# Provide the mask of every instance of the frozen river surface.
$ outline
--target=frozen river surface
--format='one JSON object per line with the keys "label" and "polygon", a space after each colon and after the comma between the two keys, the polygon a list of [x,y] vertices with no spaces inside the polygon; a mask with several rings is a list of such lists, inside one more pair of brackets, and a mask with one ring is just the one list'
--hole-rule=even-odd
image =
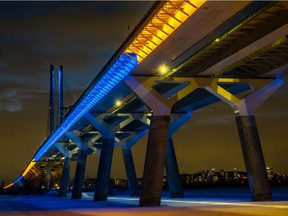
{"label": "frozen river surface", "polygon": [[248,189],[211,189],[188,191],[185,192],[185,198],[181,199],[170,199],[167,192],[163,192],[161,206],[153,207],[138,207],[139,198],[132,198],[128,196],[126,191],[117,191],[114,196],[110,196],[107,202],[93,202],[93,193],[83,193],[82,200],[71,200],[69,195],[65,198],[60,198],[52,194],[43,196],[14,196],[4,195],[0,196],[0,216],[13,215],[17,216],[28,215],[42,216],[46,215],[53,216],[67,215],[72,216],[101,216],[116,215],[133,216],[137,215],[162,216],[166,215],[173,216],[188,216],[192,215],[203,216],[247,216],[251,215],[260,216],[288,216],[288,187],[273,189],[274,202],[251,202]]}

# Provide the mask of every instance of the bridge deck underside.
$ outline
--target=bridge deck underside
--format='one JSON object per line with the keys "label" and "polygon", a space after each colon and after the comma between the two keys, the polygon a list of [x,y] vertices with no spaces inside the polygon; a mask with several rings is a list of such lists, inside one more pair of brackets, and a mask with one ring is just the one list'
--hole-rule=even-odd
{"label": "bridge deck underside", "polygon": [[[105,112],[101,112],[105,106],[107,106],[107,110],[112,107],[108,107],[107,104],[113,106],[114,104],[106,103],[106,100],[100,101],[99,106],[93,108],[91,112],[96,116],[100,114],[105,114],[104,122],[108,125],[111,126],[116,124],[126,118],[122,118],[116,115],[119,114],[129,114],[137,112],[135,113],[150,113],[151,110],[140,100],[131,93],[133,92],[123,91],[130,96],[128,104],[121,107],[116,111],[112,113]],[[219,101],[219,99],[204,89],[198,88],[179,101],[173,106],[172,111],[173,114],[191,112],[211,104]],[[148,129],[148,126],[141,121],[136,119],[124,127],[116,133],[116,137],[120,140],[124,140],[140,132]],[[95,137],[99,134],[95,128],[86,120],[83,118],[72,129],[76,131],[81,131],[80,136],[82,140],[88,141]],[[223,84],[222,87],[231,93],[236,95],[251,90],[250,85],[241,83],[243,84]],[[63,158],[62,152],[61,154],[56,147],[53,147],[44,155],[43,160],[54,160],[56,161]],[[77,159],[78,150],[79,150],[76,144],[70,141],[65,137],[58,142],[63,144],[68,150],[74,152],[73,156],[73,160]],[[172,83],[169,88],[169,84],[162,84],[160,83],[154,87],[160,92],[158,93],[164,94],[176,86],[176,85]],[[91,145],[97,149],[101,144],[102,140],[101,136],[91,144]],[[115,90],[116,92],[118,88],[122,89],[126,88],[122,82],[119,87],[114,89],[110,94],[112,99]],[[92,154],[96,151],[90,148],[88,154]],[[123,97],[127,97],[127,95],[123,95]],[[115,100],[109,99],[113,102]]]}
{"label": "bridge deck underside", "polygon": [[[135,76],[159,76],[157,69],[160,62],[166,62],[171,70],[167,76],[182,77],[218,77],[241,78],[274,78],[283,76],[288,73],[288,2],[254,2],[250,4],[246,2],[219,2],[207,1],[197,13],[190,18],[175,32],[142,62],[137,67],[131,74]],[[124,82],[120,82],[94,107],[90,111],[96,118],[104,114],[103,123],[109,125],[118,125],[126,119],[118,114],[143,114],[152,112],[131,90]],[[184,113],[191,112],[220,100],[204,89],[198,88],[172,106],[172,113]],[[102,139],[97,130],[85,118],[81,118],[76,124],[71,127],[69,131],[77,131],[80,138],[90,143],[89,154],[96,152],[101,146]],[[119,141],[128,139],[136,134],[149,128],[143,121],[136,119],[115,133]],[[56,147],[52,146],[41,158],[39,169],[45,169],[46,161],[53,161],[56,165],[64,157]],[[234,95],[242,94],[252,90],[248,84],[223,84],[222,87]],[[72,152],[73,160],[77,159],[78,151],[78,146],[65,136],[57,140],[65,148]],[[159,93],[163,95],[177,87],[178,83],[156,83],[153,88]],[[119,106],[114,103],[118,100],[125,101]]]}

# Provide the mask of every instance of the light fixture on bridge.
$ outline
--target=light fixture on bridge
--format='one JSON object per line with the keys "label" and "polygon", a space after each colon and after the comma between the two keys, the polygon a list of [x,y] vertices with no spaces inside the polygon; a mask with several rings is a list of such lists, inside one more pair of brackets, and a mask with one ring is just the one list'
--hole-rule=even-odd
{"label": "light fixture on bridge", "polygon": [[169,71],[169,67],[166,65],[164,64],[160,66],[158,70],[159,70],[160,75],[162,76],[166,75]]}
{"label": "light fixture on bridge", "polygon": [[117,107],[121,106],[122,104],[121,100],[117,100],[115,104]]}

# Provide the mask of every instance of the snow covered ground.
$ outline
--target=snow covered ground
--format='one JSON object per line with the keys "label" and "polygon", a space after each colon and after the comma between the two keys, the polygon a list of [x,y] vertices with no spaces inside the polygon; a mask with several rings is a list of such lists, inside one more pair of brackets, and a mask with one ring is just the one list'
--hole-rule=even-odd
{"label": "snow covered ground", "polygon": [[133,198],[129,197],[127,191],[116,191],[113,196],[109,197],[107,202],[93,202],[93,193],[83,193],[82,200],[71,200],[70,195],[65,198],[60,198],[52,194],[43,196],[12,196],[4,195],[0,196],[0,215],[15,215],[20,216],[25,215],[46,216],[58,216],[62,215],[77,216],[109,216],[124,215],[124,216],[147,215],[152,216],[156,215],[161,216],[167,215],[172,216],[189,215],[206,216],[245,216],[249,215],[262,216],[288,216],[288,187],[273,188],[273,196],[276,201],[270,202],[251,202],[249,191],[245,188],[229,189],[213,189],[193,190],[185,191],[185,198],[181,199],[170,199],[168,193],[164,191],[162,199],[161,206],[155,207],[138,207],[139,198]]}

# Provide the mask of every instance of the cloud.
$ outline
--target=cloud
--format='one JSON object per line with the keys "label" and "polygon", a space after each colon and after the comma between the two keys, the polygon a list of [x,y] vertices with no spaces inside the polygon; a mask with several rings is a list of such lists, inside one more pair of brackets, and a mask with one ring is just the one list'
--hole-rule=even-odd
{"label": "cloud", "polygon": [[0,111],[4,111],[5,110],[11,112],[21,111],[23,107],[23,106],[19,99],[15,97],[11,98],[7,97],[9,98],[6,98],[1,102],[0,107]]}
{"label": "cloud", "polygon": [[[197,121],[195,121],[195,124],[202,125],[213,125],[226,124],[230,124],[233,117],[233,112],[231,112],[231,115],[222,114],[218,115],[203,115],[201,119],[197,119]],[[231,117],[232,115],[232,119]]]}
{"label": "cloud", "polygon": [[[27,83],[40,82],[48,88],[49,74],[49,64],[64,65],[67,81],[74,89],[85,88],[89,84],[127,36],[128,32],[127,25],[135,26],[141,18],[143,11],[149,8],[152,2],[138,2],[139,7],[135,7],[135,3],[133,4],[126,2],[115,4],[115,2],[80,2],[31,2],[27,3],[15,2],[8,2],[4,3],[0,3],[0,23],[2,30],[0,37],[1,44],[0,49],[0,75],[13,76],[13,79],[25,79]],[[26,77],[30,77],[29,82]],[[34,81],[30,79],[33,77]]]}
{"label": "cloud", "polygon": [[41,86],[37,86],[36,84],[32,86],[30,85],[26,85],[25,83],[21,83],[10,81],[11,82],[0,83],[0,111],[6,111],[13,112],[20,111],[26,108],[28,108],[25,104],[30,101],[38,99],[40,93],[44,92],[42,88],[41,90]]}
{"label": "cloud", "polygon": [[28,106],[27,101],[35,100],[35,104],[37,104],[37,93],[48,93],[49,89],[49,68],[50,64],[59,65],[64,65],[64,76],[68,85],[72,91],[83,91],[89,84],[120,45],[128,34],[127,25],[135,26],[153,2],[138,2],[139,7],[135,7],[135,4],[126,2],[115,4],[115,2],[31,2],[0,2],[0,25],[2,30],[0,36],[1,45],[0,48],[0,97],[1,101],[0,106],[0,110],[5,110],[13,112],[21,110]]}

